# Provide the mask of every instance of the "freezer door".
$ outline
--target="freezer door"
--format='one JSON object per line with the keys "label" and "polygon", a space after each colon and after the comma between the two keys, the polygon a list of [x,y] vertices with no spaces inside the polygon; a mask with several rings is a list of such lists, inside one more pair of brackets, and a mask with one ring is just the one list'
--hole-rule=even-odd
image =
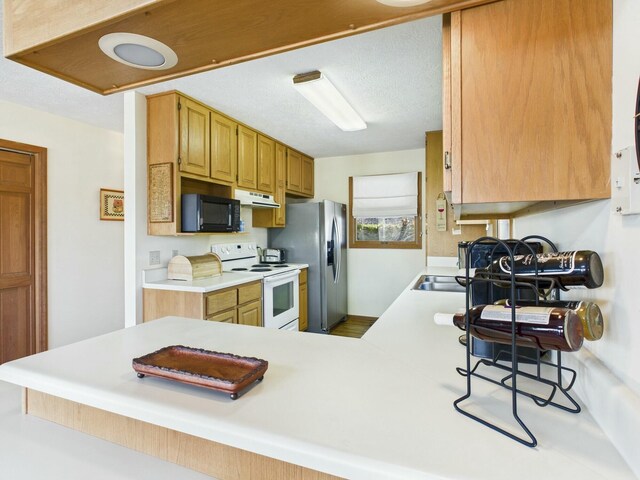
{"label": "freezer door", "polygon": [[326,306],[326,318],[322,326],[323,331],[329,331],[340,319],[337,309],[338,288],[337,284],[338,278],[339,247],[338,228],[335,216],[335,203],[326,200],[322,203],[324,236],[326,241],[325,248],[326,253],[325,258],[324,280],[326,299],[324,303]]}
{"label": "freezer door", "polygon": [[337,292],[336,307],[337,316],[339,321],[346,318],[347,314],[347,302],[348,296],[347,281],[348,277],[347,272],[347,210],[346,205],[337,203],[335,205],[335,220],[337,231],[338,244],[334,249],[334,254],[338,259],[336,288]]}

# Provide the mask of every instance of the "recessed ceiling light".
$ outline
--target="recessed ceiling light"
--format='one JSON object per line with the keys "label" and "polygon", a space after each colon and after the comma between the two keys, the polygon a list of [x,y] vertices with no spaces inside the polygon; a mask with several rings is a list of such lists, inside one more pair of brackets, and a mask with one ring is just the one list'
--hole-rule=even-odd
{"label": "recessed ceiling light", "polygon": [[176,65],[178,61],[177,55],[171,48],[155,39],[141,35],[135,34],[118,32],[120,33],[113,33],[102,36],[99,41],[99,47],[105,54],[114,60],[129,66],[136,68],[151,70],[161,70],[168,69]]}
{"label": "recessed ceiling light", "polygon": [[426,3],[430,0],[377,0],[378,2],[389,6],[400,7],[410,7]]}

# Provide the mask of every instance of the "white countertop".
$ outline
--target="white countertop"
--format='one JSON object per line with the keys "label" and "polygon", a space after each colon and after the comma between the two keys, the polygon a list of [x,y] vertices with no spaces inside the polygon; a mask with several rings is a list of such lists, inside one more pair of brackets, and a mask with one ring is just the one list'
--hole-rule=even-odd
{"label": "white countertop", "polygon": [[[201,293],[206,293],[263,279],[262,274],[247,272],[240,273],[230,272],[224,272],[219,276],[191,281],[173,280],[167,280],[167,268],[143,270],[143,288],[164,290],[183,291]],[[308,267],[308,264],[287,264],[301,269]]]}
{"label": "white countertop", "polygon": [[[451,403],[465,392],[465,379],[454,371],[464,363],[464,351],[457,341],[460,331],[451,327],[438,327],[432,322],[435,311],[455,311],[463,306],[464,295],[405,290],[362,339],[356,339],[168,317],[1,365],[0,379],[99,408],[328,473],[352,479],[539,479],[543,478],[632,479],[633,474],[586,410],[576,416],[550,407],[540,408],[523,398],[519,402],[520,414],[539,440],[538,448],[527,448],[457,413]],[[153,378],[138,379],[131,367],[131,359],[174,343],[262,358],[270,362],[264,380],[235,402],[224,394]],[[485,382],[474,382],[473,408],[485,408],[498,418],[507,418],[511,406],[507,390]],[[79,357],[93,361],[78,362]]]}

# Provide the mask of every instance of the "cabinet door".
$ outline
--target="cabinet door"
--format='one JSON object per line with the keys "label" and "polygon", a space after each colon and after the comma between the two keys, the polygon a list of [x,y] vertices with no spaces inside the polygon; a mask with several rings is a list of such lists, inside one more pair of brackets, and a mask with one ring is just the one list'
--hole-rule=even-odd
{"label": "cabinet door", "polygon": [[262,302],[259,300],[238,307],[237,311],[238,313],[238,323],[244,325],[258,326],[262,326]]}
{"label": "cabinet door", "polygon": [[[533,2],[505,0],[459,11],[459,22],[451,15],[451,106],[452,160],[456,161],[456,143],[460,143],[461,203],[475,203],[590,199],[610,197],[611,97],[612,57],[612,8],[610,0],[541,0]],[[456,187],[454,170],[453,193]],[[539,22],[530,19],[545,19]]]}
{"label": "cabinet door", "polygon": [[302,170],[301,174],[302,178],[301,184],[301,192],[306,195],[313,197],[314,193],[314,160],[311,158],[306,156],[302,156]]}
{"label": "cabinet door", "polygon": [[257,157],[257,190],[270,194],[274,194],[275,178],[275,142],[268,138],[258,134]]}
{"label": "cabinet door", "polygon": [[302,159],[301,154],[293,150],[289,149],[287,151],[287,185],[286,187],[287,191],[294,193],[301,193],[302,189]]}
{"label": "cabinet door", "polygon": [[180,109],[179,120],[180,140],[179,157],[180,167],[179,171],[208,177],[210,164],[210,149],[209,145],[210,139],[209,133],[210,127],[210,110],[203,106],[186,98],[180,98]]}
{"label": "cabinet door", "polygon": [[286,199],[285,195],[286,183],[286,147],[279,143],[275,143],[275,186],[274,199],[281,206],[276,209],[253,209],[252,215],[254,227],[264,227],[268,228],[275,227],[284,227],[286,224],[285,211],[286,213]]}
{"label": "cabinet door", "polygon": [[273,214],[274,216],[274,226],[284,227],[286,224],[286,198],[285,194],[286,184],[286,148],[281,144],[276,144],[275,149],[276,178],[275,195],[275,201],[280,204],[280,208],[276,209]]}
{"label": "cabinet door", "polygon": [[258,281],[247,285],[243,285],[238,288],[238,304],[243,304],[255,300],[262,300],[262,282]]}
{"label": "cabinet door", "polygon": [[211,321],[216,321],[226,323],[237,323],[237,311],[234,307],[233,309],[228,310],[206,318],[206,320]]}
{"label": "cabinet door", "polygon": [[237,179],[237,183],[238,187],[254,190],[257,190],[257,133],[250,129],[240,125],[238,126]]}
{"label": "cabinet door", "polygon": [[[451,56],[452,52],[452,40],[451,22],[456,23],[455,31],[458,33],[458,37],[453,41],[456,45],[455,51],[459,53],[459,25],[460,11],[443,15],[443,24],[442,28],[443,40],[443,134],[443,192],[452,192],[452,102],[451,98],[452,94],[452,72],[451,68],[452,60]],[[460,187],[459,184],[455,190],[457,197],[449,199],[454,203],[460,203]],[[459,77],[456,77],[457,84],[459,93]],[[459,65],[459,59],[455,59],[454,62]],[[454,73],[459,74],[459,70]],[[459,101],[455,103],[458,105]]]}
{"label": "cabinet door", "polygon": [[235,179],[235,168],[237,161],[237,138],[236,134],[237,124],[233,121],[219,114],[212,112],[211,117],[211,170],[210,174],[211,178],[225,182],[233,183]]}
{"label": "cabinet door", "polygon": [[214,292],[205,296],[205,315],[208,317],[216,313],[235,307],[237,304],[237,289],[233,288],[222,292]]}
{"label": "cabinet door", "polygon": [[303,284],[300,284],[299,289],[299,331],[306,331],[308,327],[308,322],[307,283]]}

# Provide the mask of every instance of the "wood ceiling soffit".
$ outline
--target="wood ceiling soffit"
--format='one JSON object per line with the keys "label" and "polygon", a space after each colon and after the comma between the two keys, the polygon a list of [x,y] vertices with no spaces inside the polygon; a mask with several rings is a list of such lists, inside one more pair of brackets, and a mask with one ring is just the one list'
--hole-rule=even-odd
{"label": "wood ceiling soffit", "polygon": [[[389,7],[374,0],[332,0],[316,1],[282,0],[270,2],[247,0],[229,2],[224,0],[118,0],[107,2],[94,0],[56,2],[56,13],[47,12],[47,4],[38,0],[5,0],[5,41],[6,51],[21,50],[7,55],[10,59],[102,94],[108,94],[226,66],[254,59],[458,9],[488,3],[492,0],[432,0],[422,5],[406,8]],[[118,63],[102,53],[98,46],[99,37],[112,32],[129,32],[149,36],[167,44],[178,54],[179,62],[175,67],[162,71],[137,69]],[[87,16],[84,26],[77,19],[56,27],[55,19],[62,15],[79,16]],[[29,27],[37,30],[30,38],[41,43],[26,46],[27,38],[16,34]],[[29,6],[39,13],[30,20],[25,14]],[[105,20],[98,20],[96,12],[107,16]],[[43,19],[53,14],[50,26]],[[47,31],[51,34],[45,42]]]}

